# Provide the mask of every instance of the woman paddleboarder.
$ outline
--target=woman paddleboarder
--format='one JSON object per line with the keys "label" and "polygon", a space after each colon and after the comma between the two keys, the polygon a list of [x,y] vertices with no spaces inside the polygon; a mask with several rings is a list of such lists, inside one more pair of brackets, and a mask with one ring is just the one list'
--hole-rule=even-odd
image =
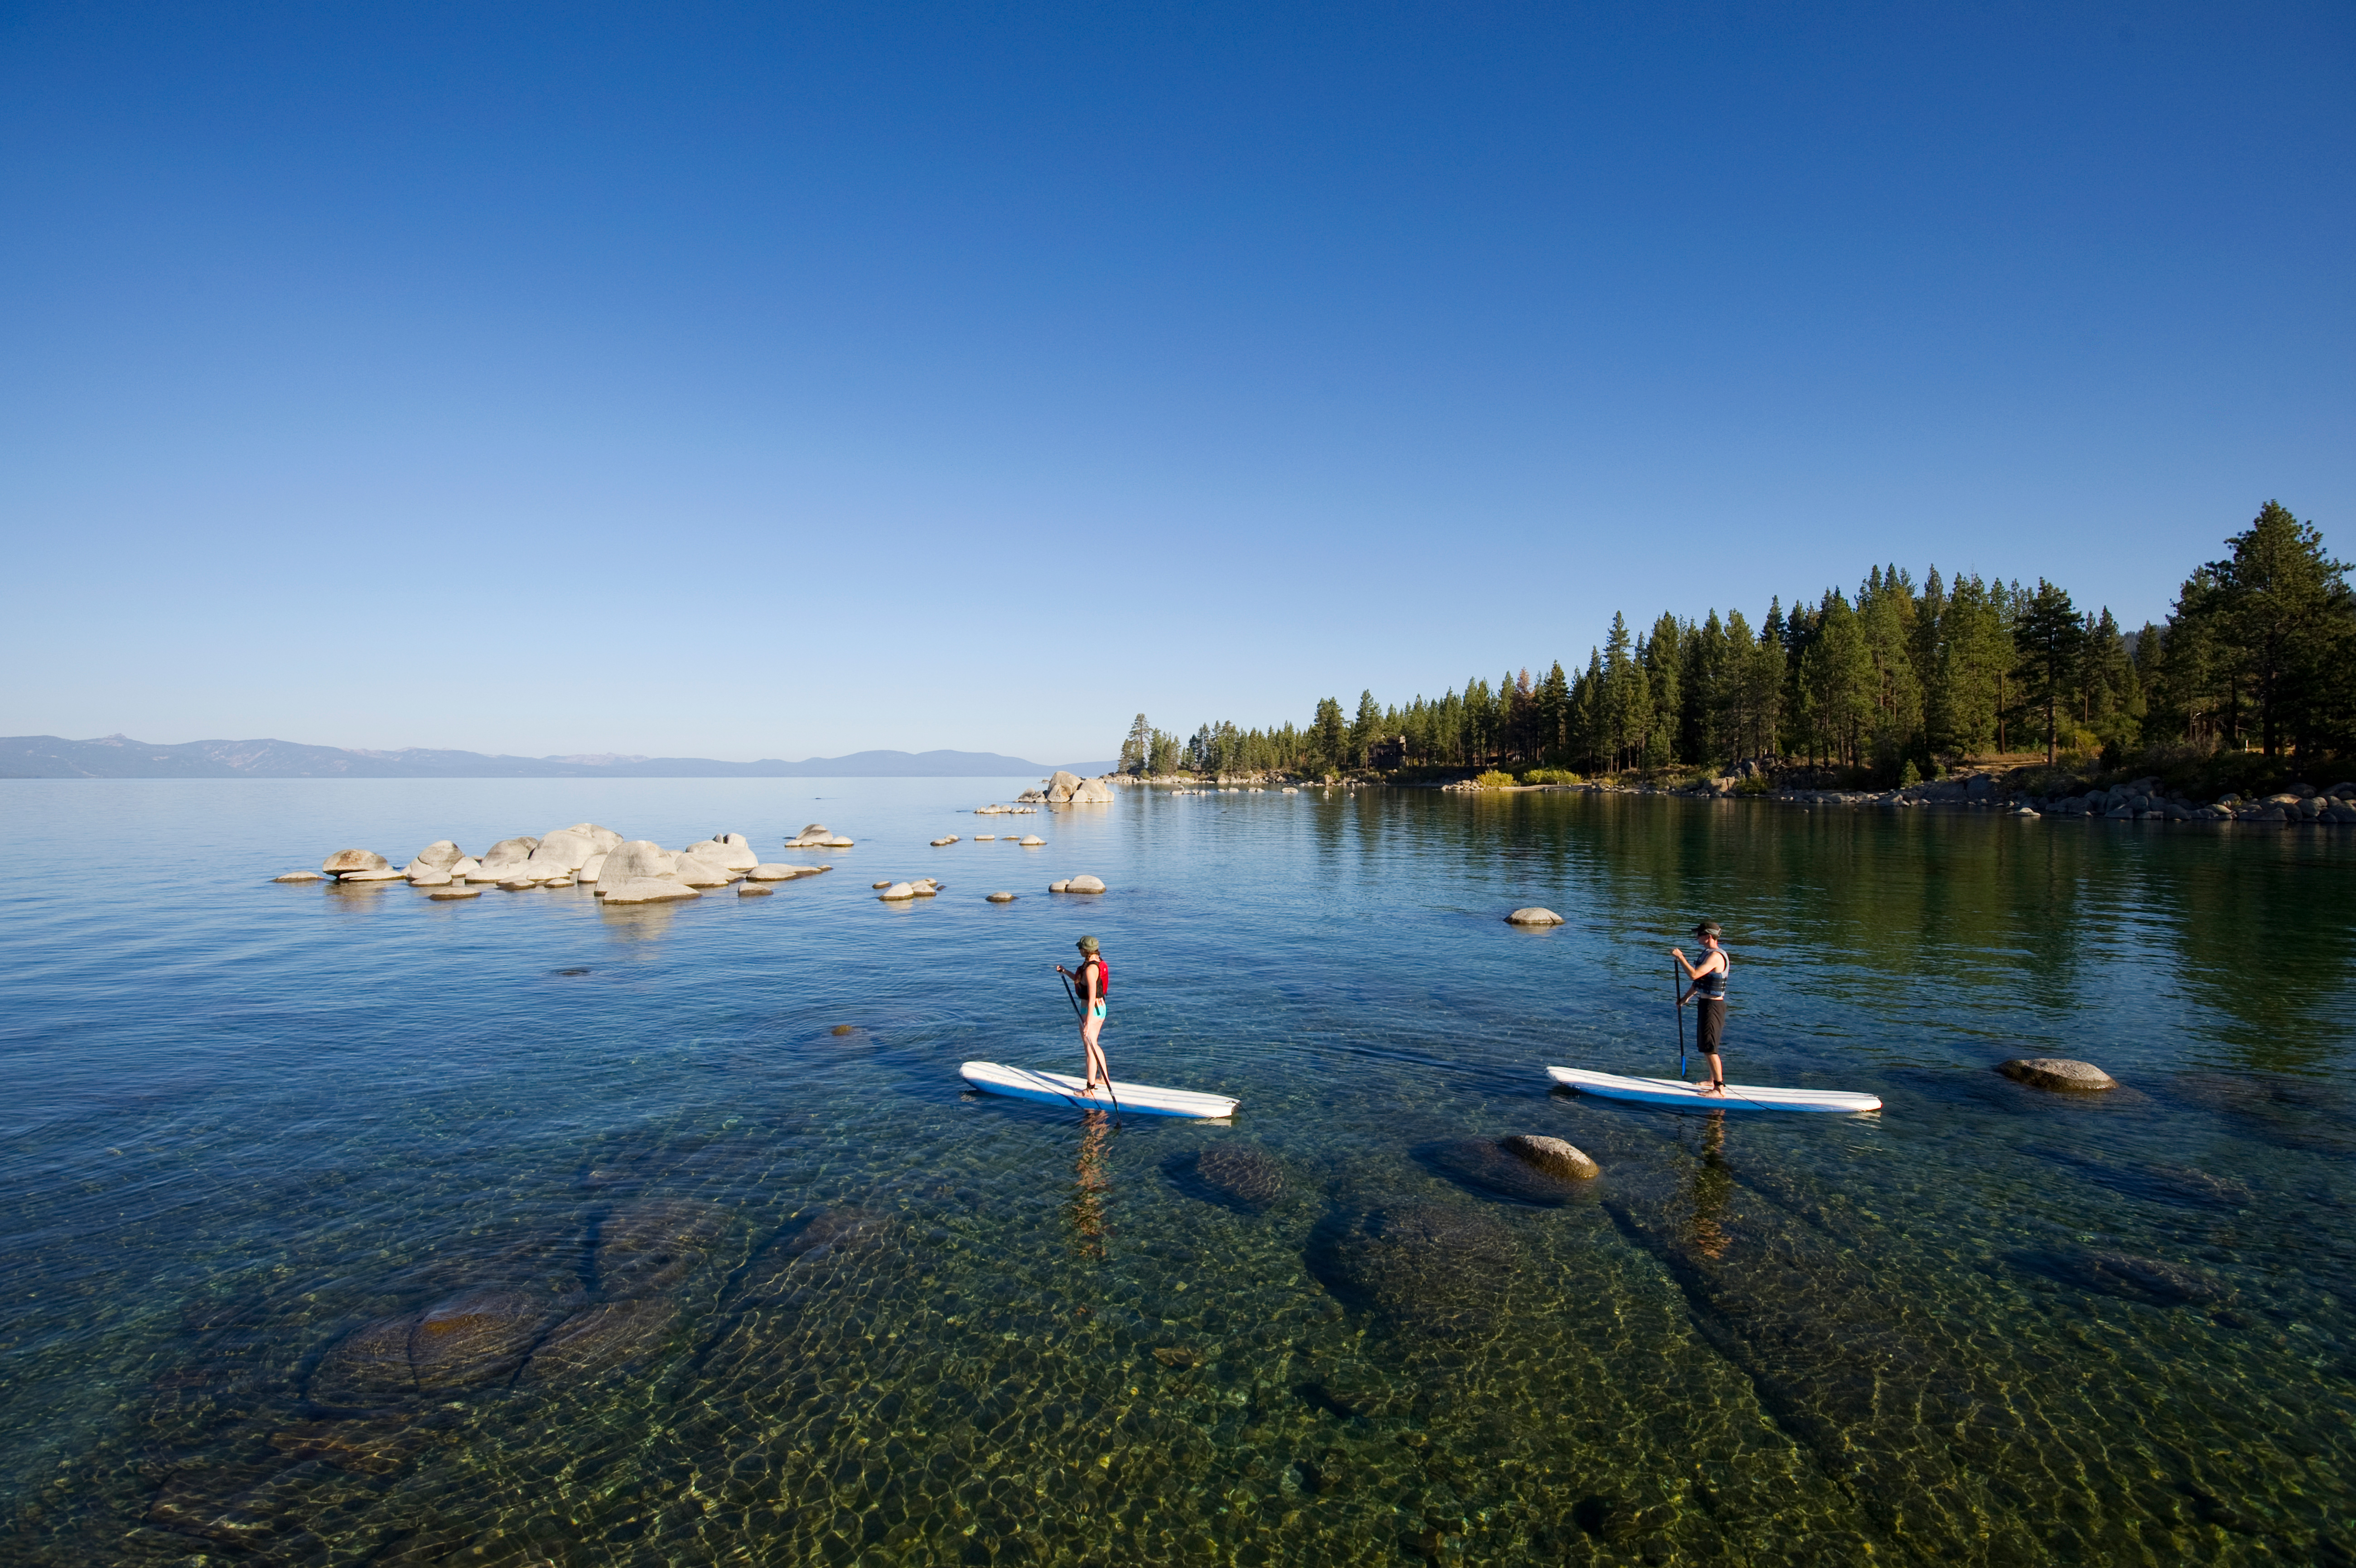
{"label": "woman paddleboarder", "polygon": [[1076,987],[1081,1004],[1081,1034],[1086,1054],[1086,1092],[1093,1092],[1100,1083],[1109,1087],[1109,1071],[1098,1040],[1106,1018],[1106,1001],[1108,991],[1108,967],[1100,955],[1098,941],[1093,935],[1081,937],[1076,944],[1083,957],[1078,971],[1066,970],[1060,963],[1055,965],[1060,975],[1069,977]]}
{"label": "woman paddleboarder", "polygon": [[1698,995],[1701,1003],[1697,1009],[1697,1044],[1709,1069],[1709,1082],[1699,1093],[1723,1095],[1726,1082],[1719,1053],[1726,1015],[1726,983],[1730,968],[1730,958],[1720,947],[1720,927],[1718,922],[1704,920],[1692,930],[1707,950],[1698,964],[1688,962],[1681,949],[1672,948],[1671,954],[1691,983],[1677,999],[1680,1007]]}

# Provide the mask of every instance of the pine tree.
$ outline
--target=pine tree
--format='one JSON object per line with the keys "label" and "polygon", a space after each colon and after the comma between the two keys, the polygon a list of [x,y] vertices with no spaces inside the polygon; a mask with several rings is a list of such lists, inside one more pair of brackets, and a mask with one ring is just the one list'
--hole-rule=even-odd
{"label": "pine tree", "polygon": [[1362,769],[1368,765],[1371,750],[1382,729],[1382,714],[1369,689],[1364,689],[1348,736],[1348,746],[1352,765]]}
{"label": "pine tree", "polygon": [[2228,539],[2233,554],[2207,567],[2217,587],[2212,604],[2219,641],[2247,688],[2263,752],[2271,758],[2290,745],[2308,751],[2319,737],[2318,717],[2329,712],[2348,677],[2342,660],[2356,618],[2343,564],[2324,555],[2320,533],[2270,499],[2247,530]]}
{"label": "pine tree", "polygon": [[1348,741],[1346,726],[1338,699],[1329,697],[1317,703],[1311,733],[1311,747],[1316,762],[1328,773],[1339,773],[1347,766]]}
{"label": "pine tree", "polygon": [[1153,732],[1145,714],[1141,712],[1136,717],[1120,750],[1119,771],[1132,774],[1145,771],[1150,756],[1151,742]]}
{"label": "pine tree", "polygon": [[2078,674],[2084,644],[2084,627],[2066,592],[2040,578],[2036,590],[2020,614],[2017,631],[2019,662],[2017,667],[2024,706],[2042,715],[2049,767],[2057,760],[2060,718]]}

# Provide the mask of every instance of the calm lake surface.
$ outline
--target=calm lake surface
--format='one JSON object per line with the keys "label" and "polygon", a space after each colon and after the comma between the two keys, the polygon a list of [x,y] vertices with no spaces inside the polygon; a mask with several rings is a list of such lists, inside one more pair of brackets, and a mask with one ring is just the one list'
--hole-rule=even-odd
{"label": "calm lake surface", "polygon": [[[1,890],[0,1560],[25,1563],[2356,1563],[2355,835],[1565,795],[1161,795],[1023,818],[958,816],[1033,780],[0,783],[12,875]],[[812,819],[857,838],[822,879],[607,914],[583,888],[435,904],[408,887],[273,886],[266,879],[356,844],[402,861],[442,836],[469,848],[587,819],[668,845],[738,829],[766,855]],[[1702,914],[1724,921],[1735,962],[1728,1066],[1736,1081],[1873,1091],[1887,1109],[1868,1117],[1680,1115],[1554,1093],[1544,1063],[1675,1073],[1668,947]],[[1114,976],[1108,1050],[1119,1077],[1240,1095],[1233,1124],[1104,1123],[964,1093],[965,1059],[1077,1070],[1071,1013],[1049,965],[1098,934]],[[1519,1180],[1485,1140],[1525,1131],[1569,1138],[1605,1168],[1573,1189]],[[2126,1086],[2098,1098],[2026,1090],[1990,1068],[2038,1053],[2094,1059]],[[889,907],[869,882],[931,873],[938,899]],[[1089,871],[1110,884],[1100,900],[1048,896],[1049,880]],[[1569,923],[1524,932],[1500,917],[1534,902]]]}

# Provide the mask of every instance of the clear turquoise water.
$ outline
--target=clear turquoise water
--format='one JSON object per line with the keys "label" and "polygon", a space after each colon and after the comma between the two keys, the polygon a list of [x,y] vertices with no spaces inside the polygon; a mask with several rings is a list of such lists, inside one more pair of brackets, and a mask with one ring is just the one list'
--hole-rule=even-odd
{"label": "clear turquoise water", "polygon": [[[0,1269],[0,1560],[30,1563],[2224,1563],[2356,1561],[2356,1312],[2349,1012],[2356,955],[2356,837],[1569,796],[1466,799],[1417,792],[1157,797],[1027,819],[957,816],[1024,781],[56,783],[0,784],[12,874],[0,888],[0,1114],[8,1193]],[[273,886],[266,878],[356,843],[402,859],[444,835],[469,848],[587,818],[668,844],[741,829],[766,851],[813,818],[858,838],[826,878],[607,914],[582,889],[433,904],[413,890]],[[1550,1093],[1542,1063],[1675,1072],[1665,947],[1700,913],[1725,921],[1737,962],[1730,1063],[1736,1079],[1876,1091],[1879,1116],[1759,1119],[1621,1110]],[[1239,1094],[1234,1125],[1100,1124],[962,1093],[961,1060],[1075,1066],[1069,1012],[1050,968],[1084,930],[1101,936],[1116,978],[1108,1050],[1120,1076]],[[1519,1131],[1566,1136],[1605,1167],[1579,1189],[1498,1194],[1483,1140]],[[2021,1053],[2091,1057],[2126,1085],[2097,1100],[2037,1093],[1989,1071]],[[1274,1196],[1244,1202],[1194,1166],[1206,1151],[1258,1161]],[[929,873],[948,891],[911,908],[876,902],[869,881]],[[1049,880],[1091,870],[1112,887],[1099,901],[1047,896]],[[1044,849],[928,837],[1035,827]],[[1499,917],[1536,901],[1569,923],[1529,933]]]}

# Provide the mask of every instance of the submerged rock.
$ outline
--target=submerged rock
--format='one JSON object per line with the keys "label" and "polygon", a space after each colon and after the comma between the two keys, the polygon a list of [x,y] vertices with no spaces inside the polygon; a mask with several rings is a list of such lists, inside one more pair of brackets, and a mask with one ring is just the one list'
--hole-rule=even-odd
{"label": "submerged rock", "polygon": [[773,896],[776,891],[775,886],[755,883],[748,881],[739,885],[737,891],[739,897],[765,897]]}
{"label": "submerged rock", "polygon": [[781,863],[756,863],[744,873],[748,880],[758,882],[772,882],[788,880],[801,874],[804,869]]}
{"label": "submerged rock", "polygon": [[1306,1258],[1312,1273],[1337,1297],[1348,1305],[1373,1312],[1397,1328],[1438,1337],[1484,1331],[1492,1324],[1509,1282],[1520,1267],[1520,1251],[1510,1233],[1490,1215],[1477,1209],[1412,1202],[1390,1209],[1329,1217],[1313,1229]]}
{"label": "submerged rock", "polygon": [[1253,1215],[1263,1212],[1281,1197],[1286,1183],[1283,1164],[1262,1149],[1238,1142],[1219,1142],[1182,1162],[1177,1172],[1199,1190],[1196,1195]]}
{"label": "submerged rock", "polygon": [[705,1261],[728,1227],[728,1213],[711,1205],[683,1199],[652,1200],[616,1211],[599,1225],[594,1255],[596,1281],[601,1293],[616,1298],[661,1293],[672,1289]]}
{"label": "submerged rock", "polygon": [[2199,1268],[2109,1250],[2093,1250],[2083,1252],[2036,1252],[2013,1254],[2013,1262],[2055,1281],[2120,1298],[2166,1306],[2222,1303],[2233,1293],[2213,1275]]}
{"label": "submerged rock", "polygon": [[294,883],[327,880],[325,873],[307,870],[302,870],[273,877],[273,881],[280,883]]}
{"label": "submerged rock", "polygon": [[453,882],[450,886],[435,890],[429,894],[430,899],[436,901],[445,901],[480,898],[486,890],[483,885],[463,885]]}
{"label": "submerged rock", "polygon": [[462,1294],[427,1311],[418,1320],[411,1335],[409,1356],[417,1388],[422,1392],[470,1387],[505,1379],[516,1370],[552,1315],[542,1302],[513,1291],[481,1289]]}
{"label": "submerged rock", "polygon": [[2118,1087],[2115,1080],[2092,1063],[2068,1059],[2041,1058],[2038,1059],[2016,1059],[1999,1064],[1996,1071],[2018,1082],[2050,1090],[2100,1092]]}
{"label": "submerged rock", "polygon": [[414,1392],[415,1380],[409,1358],[410,1339],[423,1313],[411,1313],[366,1324],[333,1348],[317,1366],[309,1383],[312,1400],[327,1405],[360,1406],[378,1403],[386,1396]]}
{"label": "submerged rock", "polygon": [[520,1381],[529,1384],[584,1381],[651,1355],[659,1349],[680,1314],[674,1303],[656,1298],[600,1303],[584,1309],[558,1324],[536,1348],[523,1369]]}

